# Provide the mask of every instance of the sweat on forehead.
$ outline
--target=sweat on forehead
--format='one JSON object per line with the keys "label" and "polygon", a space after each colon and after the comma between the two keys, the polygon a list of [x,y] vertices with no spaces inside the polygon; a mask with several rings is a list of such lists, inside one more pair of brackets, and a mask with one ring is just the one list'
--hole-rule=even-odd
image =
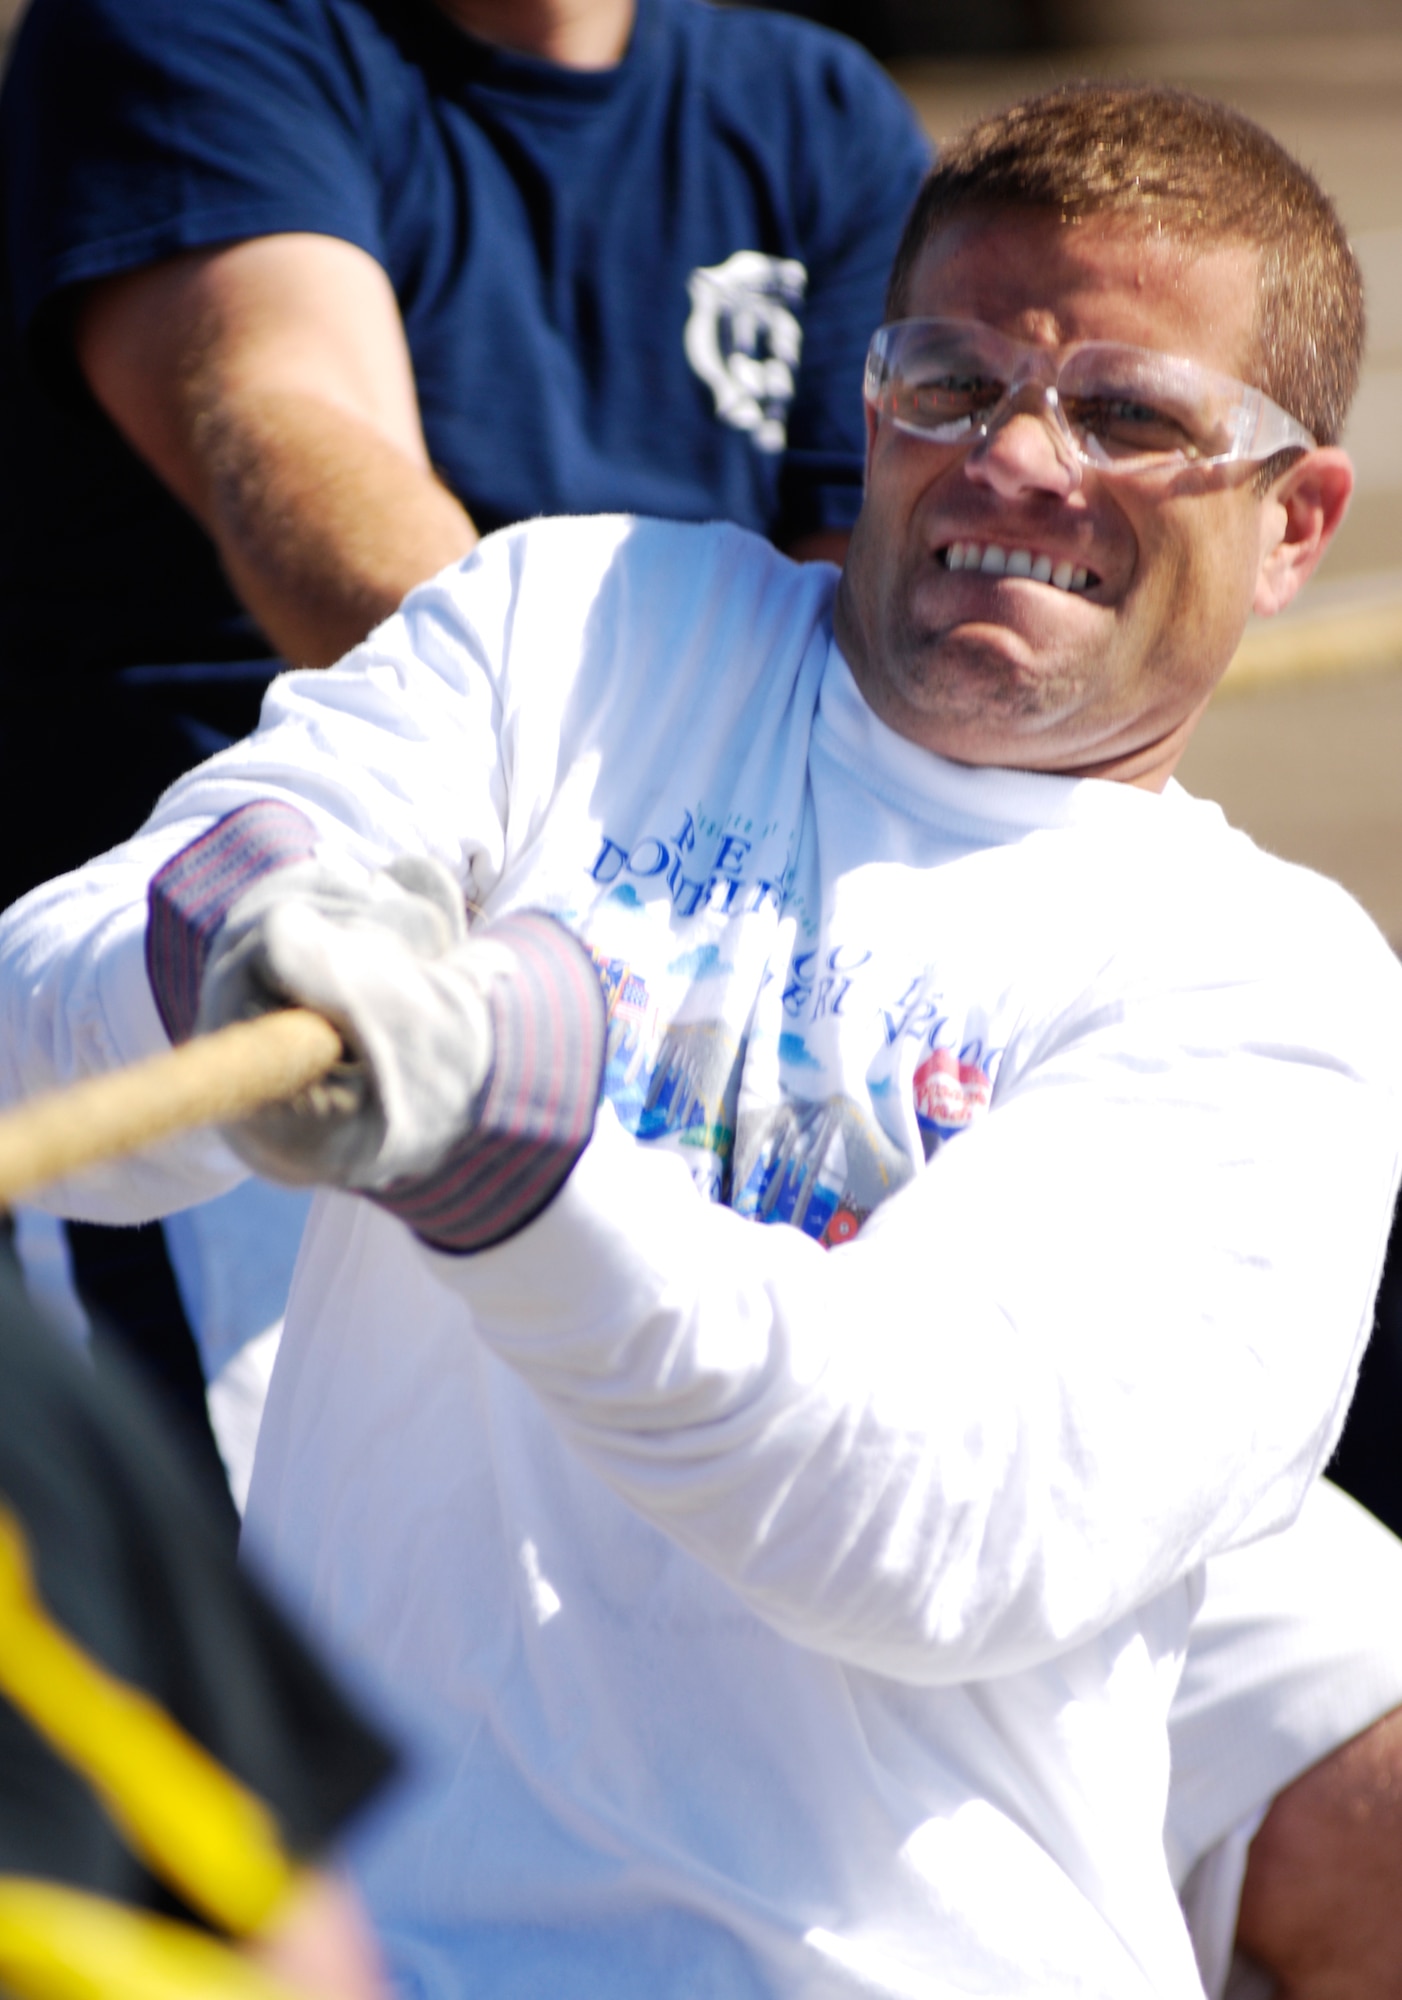
{"label": "sweat on forehead", "polygon": [[1115,215],[1152,233],[1205,242],[1243,242],[1261,249],[1258,307],[1260,385],[1323,443],[1337,441],[1356,387],[1364,334],[1361,276],[1336,210],[1315,179],[1262,128],[1231,108],[1161,85],[1081,83],[1066,86],[984,117],[944,147],[912,210],[892,271],[885,308],[888,320],[905,316],[912,272],[930,239],[957,216],[1011,209],[1042,212],[1070,227],[1088,216]]}

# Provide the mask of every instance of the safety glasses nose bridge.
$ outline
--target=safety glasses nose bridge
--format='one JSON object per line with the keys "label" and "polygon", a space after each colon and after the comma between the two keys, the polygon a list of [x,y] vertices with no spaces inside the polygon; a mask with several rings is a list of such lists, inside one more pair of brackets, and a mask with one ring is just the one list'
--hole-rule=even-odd
{"label": "safety glasses nose bridge", "polygon": [[[951,323],[946,330],[940,322],[894,323],[877,331],[868,360],[866,393],[875,408],[889,407],[890,387],[901,373],[900,336],[936,326],[952,335],[951,347],[965,366],[973,366],[996,393],[985,407],[967,417],[963,436],[949,441],[969,445],[971,458],[978,459],[1011,418],[1020,414],[1039,417],[1054,446],[1058,461],[1078,484],[1089,460],[1068,418],[1060,396],[1059,382],[1075,355],[1022,341],[977,322]],[[924,427],[896,417],[899,426],[919,433]]]}
{"label": "safety glasses nose bridge", "polygon": [[1029,347],[994,403],[981,415],[969,434],[972,446],[968,457],[975,463],[985,458],[995,438],[1015,416],[1024,415],[1039,418],[1052,443],[1058,462],[1073,486],[1081,483],[1084,456],[1061,401],[1058,384],[1061,370],[1051,354]]}

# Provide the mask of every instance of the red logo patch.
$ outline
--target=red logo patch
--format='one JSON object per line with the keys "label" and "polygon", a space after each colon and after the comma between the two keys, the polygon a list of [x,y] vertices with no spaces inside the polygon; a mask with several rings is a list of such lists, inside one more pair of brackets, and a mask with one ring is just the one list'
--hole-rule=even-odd
{"label": "red logo patch", "polygon": [[987,1073],[975,1064],[960,1061],[952,1049],[934,1049],[916,1070],[913,1081],[916,1113],[920,1124],[932,1126],[944,1134],[965,1130],[977,1115],[987,1109],[991,1094],[991,1082]]}

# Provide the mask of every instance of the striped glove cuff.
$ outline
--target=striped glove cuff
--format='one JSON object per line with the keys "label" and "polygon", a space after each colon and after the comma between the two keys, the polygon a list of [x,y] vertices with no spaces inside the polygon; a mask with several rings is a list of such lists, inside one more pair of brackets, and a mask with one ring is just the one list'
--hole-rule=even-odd
{"label": "striped glove cuff", "polygon": [[[494,1056],[469,1128],[430,1172],[391,1184],[370,1197],[435,1247],[458,1255],[484,1249],[516,1233],[546,1206],[568,1176],[592,1134],[602,1084],[607,1023],[604,996],[590,955],[561,923],[542,912],[520,912],[477,934],[510,951],[514,970],[493,978],[489,994]],[[212,942],[235,901],[264,876],[309,858],[318,843],[314,827],[297,808],[268,800],[239,808],[174,856],[151,881],[146,955],[148,976],[163,1023],[173,1042],[186,1041],[193,1032],[204,970]]]}
{"label": "striped glove cuff", "polygon": [[515,1234],[544,1209],[567,1178],[591,1138],[603,1077],[607,1023],[604,995],[590,955],[561,923],[542,912],[524,911],[502,919],[480,934],[513,954],[514,973],[494,980],[489,999],[494,1039],[493,1063],[473,1126],[434,1171],[370,1196],[435,1248],[461,1254],[482,1250]]}

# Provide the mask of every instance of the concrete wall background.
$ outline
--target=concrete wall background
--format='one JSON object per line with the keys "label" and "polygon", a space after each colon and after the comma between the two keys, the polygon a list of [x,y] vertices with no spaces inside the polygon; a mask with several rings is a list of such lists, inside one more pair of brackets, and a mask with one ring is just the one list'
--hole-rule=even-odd
{"label": "concrete wall background", "polygon": [[[1256,36],[1273,41],[1281,36],[1317,34],[1325,23],[1326,10],[1319,0],[1054,0],[1061,37],[1072,44],[1148,44]],[[1402,9],[1397,0],[1327,0],[1327,26],[1332,37],[1386,33],[1402,29]]]}

